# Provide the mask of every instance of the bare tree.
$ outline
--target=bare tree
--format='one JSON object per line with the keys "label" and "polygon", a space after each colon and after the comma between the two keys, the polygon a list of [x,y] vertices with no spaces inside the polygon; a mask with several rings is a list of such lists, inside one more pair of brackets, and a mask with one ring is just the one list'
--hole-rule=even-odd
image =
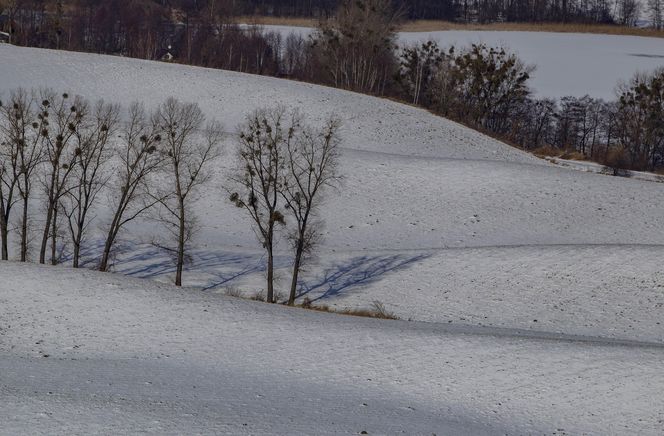
{"label": "bare tree", "polygon": [[108,146],[117,127],[120,106],[107,104],[100,100],[94,107],[91,119],[77,129],[74,134],[75,146],[73,171],[69,188],[61,202],[63,210],[68,219],[68,226],[73,246],[73,267],[78,269],[79,265],[82,241],[90,220],[90,211],[98,196],[107,183],[110,177],[109,164],[111,153]]}
{"label": "bare tree", "polygon": [[340,119],[330,118],[319,132],[305,125],[296,133],[295,140],[287,143],[286,171],[284,171],[280,193],[284,200],[287,208],[295,219],[296,225],[292,239],[295,255],[294,260],[291,286],[289,295],[288,304],[293,305],[295,300],[299,273],[305,256],[312,251],[320,235],[320,226],[318,222],[311,221],[322,198],[321,193],[324,187],[332,185],[339,180],[338,172],[339,140]]}
{"label": "bare tree", "polygon": [[651,22],[651,26],[656,29],[660,30],[664,27],[664,23],[663,6],[664,0],[647,0],[647,6],[649,15]]}
{"label": "bare tree", "polygon": [[[0,112],[2,119],[1,127],[4,139],[2,148],[3,170],[3,182],[8,181],[9,187],[14,186],[18,191],[22,208],[22,214],[19,228],[20,242],[20,261],[27,261],[29,224],[28,210],[35,173],[42,159],[42,137],[47,134],[48,120],[48,113],[37,110],[33,95],[22,89],[12,91],[7,105],[2,105]],[[7,242],[8,224],[13,197],[10,201],[9,191],[5,191],[6,196],[4,201],[2,225],[3,259],[7,250]]]}
{"label": "bare tree", "polygon": [[8,26],[7,30],[9,35],[8,43],[13,44],[13,36],[15,32],[14,25],[15,18],[18,10],[20,8],[20,4],[19,0],[6,0],[0,9],[0,13],[6,8],[7,15],[8,19]]}
{"label": "bare tree", "polygon": [[427,93],[430,89],[432,80],[434,75],[440,67],[444,55],[441,51],[436,42],[428,41],[419,45],[404,48],[401,54],[400,63],[399,80],[404,87],[413,104],[429,104],[429,99]]}
{"label": "bare tree", "polygon": [[194,234],[195,218],[190,209],[190,204],[196,199],[199,187],[209,181],[211,174],[209,167],[213,160],[219,156],[219,148],[223,131],[220,124],[213,122],[204,127],[205,117],[199,106],[194,103],[182,103],[170,97],[156,112],[153,119],[163,138],[161,151],[167,156],[169,187],[167,192],[155,198],[161,205],[160,219],[177,242],[176,255],[176,271],[175,284],[181,287],[186,245]]}
{"label": "bare tree", "polygon": [[293,140],[298,121],[296,116],[289,117],[285,109],[280,107],[273,109],[260,109],[251,114],[240,128],[238,154],[238,172],[230,178],[236,191],[231,193],[230,200],[237,206],[245,209],[253,220],[255,233],[259,241],[267,252],[267,302],[274,303],[274,256],[275,226],[285,224],[284,216],[280,209],[280,195],[282,175],[285,170],[285,159],[289,144]]}
{"label": "bare tree", "polygon": [[17,147],[14,146],[14,142],[10,139],[9,122],[9,115],[7,106],[0,101],[0,235],[2,256],[2,260],[8,260],[9,256],[8,251],[8,245],[9,225],[11,212],[18,199],[17,195],[19,175]]}
{"label": "bare tree", "polygon": [[616,9],[616,14],[615,14],[619,24],[627,26],[634,26],[639,17],[641,8],[641,3],[637,0],[617,0],[615,5]]}
{"label": "bare tree", "polygon": [[109,266],[110,255],[121,229],[129,222],[131,222],[159,202],[150,193],[150,177],[163,165],[164,157],[157,150],[157,146],[162,140],[157,128],[151,121],[142,105],[135,103],[129,107],[128,120],[121,134],[120,145],[117,149],[118,168],[116,168],[117,182],[115,186],[114,213],[108,229],[103,252],[99,267],[100,271],[106,271]]}
{"label": "bare tree", "polygon": [[3,140],[0,143],[1,150],[0,163],[0,225],[1,253],[2,260],[8,260],[8,238],[11,210],[18,200],[15,195],[17,190],[17,184],[18,180],[13,169],[15,158],[10,154],[5,154],[7,146],[7,142]]}
{"label": "bare tree", "polygon": [[54,266],[57,262],[56,254],[57,244],[58,215],[60,200],[65,195],[68,179],[73,169],[76,158],[72,144],[77,131],[86,118],[89,109],[87,102],[76,96],[72,102],[66,93],[59,96],[49,90],[42,90],[40,94],[41,102],[40,109],[43,115],[49,119],[49,127],[45,128],[42,137],[47,165],[45,172],[44,188],[46,192],[46,215],[40,251],[39,262],[44,264],[49,239],[51,243],[51,262]]}

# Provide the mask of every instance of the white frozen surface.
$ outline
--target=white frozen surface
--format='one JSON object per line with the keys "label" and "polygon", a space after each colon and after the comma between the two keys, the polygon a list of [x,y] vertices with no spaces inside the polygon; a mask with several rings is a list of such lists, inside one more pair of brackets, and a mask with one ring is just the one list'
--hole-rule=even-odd
{"label": "white frozen surface", "polygon": [[[13,58],[0,66],[0,92],[19,86],[50,86],[60,90],[122,102],[138,99],[153,107],[172,92],[181,99],[197,101],[209,116],[221,119],[231,131],[247,112],[264,105],[284,104],[301,107],[314,120],[334,111],[344,118],[343,186],[337,192],[329,191],[322,215],[327,224],[318,262],[310,267],[303,278],[302,288],[322,303],[344,307],[363,305],[379,299],[402,318],[444,322],[464,317],[480,324],[489,310],[501,315],[491,321],[497,325],[541,329],[542,325],[528,325],[531,315],[550,311],[552,306],[563,305],[600,275],[593,265],[602,264],[608,252],[623,250],[622,245],[631,245],[630,252],[642,260],[624,263],[624,268],[646,268],[644,279],[654,277],[663,240],[664,212],[659,183],[599,175],[556,167],[457,124],[405,105],[323,87],[229,72],[103,56],[0,46],[0,56]],[[213,181],[196,207],[202,226],[184,283],[220,290],[229,285],[242,285],[247,294],[262,288],[262,253],[243,213],[228,202],[222,189],[230,163],[228,151]],[[653,322],[664,301],[661,292],[652,292],[648,317],[632,321],[632,327],[616,319],[616,303],[632,304],[639,294],[631,292],[640,284],[638,274],[628,278],[608,275],[605,292],[599,292],[595,316],[602,320],[597,330],[585,328],[583,314],[570,323],[569,311],[548,321],[547,329],[569,333],[606,334],[614,337],[662,339],[662,328]],[[131,227],[123,252],[119,253],[116,271],[135,276],[169,281],[173,272],[169,256],[143,243],[149,240],[156,228],[149,220]],[[506,258],[502,265],[518,277],[495,288],[504,298],[495,297],[492,307],[474,307],[476,294],[506,273],[496,270],[500,257]],[[544,280],[533,267],[545,256],[554,272],[564,266],[572,281]],[[281,289],[288,284],[288,257],[284,240],[278,262]],[[459,299],[458,306],[433,304],[446,289]],[[446,265],[462,264],[476,255],[475,269],[454,268],[445,270]],[[521,298],[524,292],[535,293],[534,282],[548,298]],[[514,300],[524,300],[529,310],[515,309]],[[94,225],[105,224],[104,209]],[[474,247],[487,252],[456,250]],[[513,246],[529,247],[522,250],[508,250]],[[533,265],[522,269],[526,259]],[[601,245],[606,249],[584,249]],[[477,276],[486,278],[478,286]],[[491,262],[481,260],[486,253]]]}
{"label": "white frozen surface", "polygon": [[[327,223],[319,258],[305,272],[301,290],[318,303],[339,307],[363,307],[378,299],[400,317],[428,323],[384,322],[311,313],[245,302],[221,296],[225,286],[238,285],[248,295],[263,287],[263,255],[243,214],[228,202],[222,187],[230,165],[227,153],[196,209],[202,223],[183,282],[207,291],[180,291],[165,285],[108,275],[0,263],[0,395],[2,420],[10,434],[29,426],[37,432],[104,432],[103,422],[114,421],[118,432],[153,432],[302,433],[431,434],[542,434],[659,434],[662,429],[662,360],[664,292],[660,261],[664,252],[662,184],[557,167],[464,127],[409,106],[319,86],[213,70],[112,57],[0,46],[0,94],[18,86],[45,87],[123,103],[140,100],[153,107],[170,95],[199,103],[209,117],[218,118],[232,132],[245,113],[264,105],[299,106],[314,122],[333,112],[344,118],[343,187],[330,193],[321,214]],[[168,283],[174,275],[170,258],[147,244],[156,226],[149,219],[130,227],[114,269],[118,272]],[[282,239],[277,260],[280,290],[288,284],[288,252]],[[92,262],[99,247],[91,246],[85,257]],[[105,223],[103,207],[94,226]]]}
{"label": "white frozen surface", "polygon": [[663,387],[663,346],[644,343],[618,343],[596,339],[537,335],[516,331],[364,319],[288,309],[106,274],[3,262],[0,266],[4,286],[0,295],[0,419],[3,433],[76,434],[142,433],[175,434],[357,434],[364,430],[370,434],[631,434],[660,435],[664,410],[660,398]]}

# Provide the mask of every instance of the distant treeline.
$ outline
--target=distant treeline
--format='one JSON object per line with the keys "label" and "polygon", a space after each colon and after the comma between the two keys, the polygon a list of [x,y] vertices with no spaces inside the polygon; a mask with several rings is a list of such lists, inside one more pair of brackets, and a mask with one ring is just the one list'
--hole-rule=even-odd
{"label": "distant treeline", "polygon": [[[341,0],[104,0],[0,0],[0,10],[5,10],[4,18],[0,22],[5,31],[9,30],[10,22],[15,22],[14,31],[46,34],[65,30],[71,23],[78,28],[103,26],[108,31],[113,27],[149,20],[151,26],[172,25],[189,19],[206,20],[251,15],[325,18],[331,16],[341,4]],[[648,0],[642,4],[637,0],[390,0],[393,6],[406,19],[442,20],[463,23],[520,22],[565,22],[633,25],[643,11],[655,26],[661,26],[661,13],[662,0]]]}
{"label": "distant treeline", "polygon": [[[638,3],[633,0],[478,0],[393,0],[393,6],[401,10],[407,19],[420,19],[441,20],[465,23],[485,23],[502,21],[515,22],[572,22],[608,24],[612,23],[631,24],[638,16]],[[340,0],[245,0],[236,4],[240,13],[247,14],[312,17],[325,16],[333,13],[340,4]]]}

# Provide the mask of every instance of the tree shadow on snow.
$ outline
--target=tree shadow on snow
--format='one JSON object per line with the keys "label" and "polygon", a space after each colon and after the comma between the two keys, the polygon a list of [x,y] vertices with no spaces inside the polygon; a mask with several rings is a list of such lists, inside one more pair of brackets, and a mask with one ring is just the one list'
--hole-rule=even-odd
{"label": "tree shadow on snow", "polygon": [[[223,285],[243,276],[265,270],[265,261],[263,255],[218,251],[192,250],[187,256],[185,267],[185,274],[196,274],[198,279],[203,281],[204,290],[212,289]],[[136,278],[153,279],[169,275],[174,275],[176,270],[173,254],[162,248],[146,243],[126,241],[118,241],[113,251],[111,271]],[[104,247],[104,241],[91,241],[81,253],[80,266],[87,268],[97,269],[100,255]],[[63,263],[71,261],[71,253],[66,253],[62,259]],[[276,258],[277,264],[285,263],[283,259]]]}
{"label": "tree shadow on snow", "polygon": [[310,301],[316,301],[341,295],[348,292],[351,288],[367,285],[376,282],[386,274],[406,268],[415,263],[428,258],[429,254],[408,255],[397,254],[384,256],[359,256],[325,270],[323,276],[310,283],[300,283],[300,291],[297,297],[302,297],[311,293],[318,295]]}
{"label": "tree shadow on snow", "polygon": [[[338,263],[324,270],[321,276],[308,280],[300,280],[298,298],[309,295],[312,301],[322,300],[344,294],[354,288],[367,285],[378,281],[386,274],[406,268],[412,264],[427,258],[429,254],[406,255],[402,254],[392,255],[368,255],[355,257]],[[206,291],[226,285],[241,277],[264,272],[266,268],[266,259],[262,253],[241,253],[222,251],[194,250],[189,254],[185,268],[185,275],[196,275],[196,281]],[[113,254],[112,271],[137,278],[153,279],[175,274],[175,264],[172,258],[172,253],[150,244],[123,240],[117,243]],[[81,267],[95,269],[104,245],[104,241],[90,241],[81,253]],[[283,268],[289,270],[292,266],[292,259],[287,255],[275,257],[275,269]],[[66,262],[71,260],[71,254],[67,252],[62,260]]]}

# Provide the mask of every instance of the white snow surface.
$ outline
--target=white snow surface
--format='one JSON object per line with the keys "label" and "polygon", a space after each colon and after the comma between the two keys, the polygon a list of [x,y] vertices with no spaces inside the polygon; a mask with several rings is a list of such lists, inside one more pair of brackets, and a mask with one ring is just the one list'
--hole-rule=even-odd
{"label": "white snow surface", "polygon": [[[619,82],[629,80],[637,72],[649,72],[664,66],[664,40],[660,38],[631,36],[572,33],[509,31],[454,31],[415,32],[399,32],[399,43],[404,46],[432,40],[438,42],[441,47],[466,47],[475,43],[482,43],[494,47],[502,47],[516,54],[527,64],[537,66],[530,80],[531,88],[537,96],[556,98],[570,95],[580,97],[586,95],[607,100],[615,99],[615,89]],[[313,28],[266,25],[264,29],[278,32],[284,35],[294,33],[306,36],[313,32]]]}
{"label": "white snow surface", "polygon": [[[126,275],[160,281],[141,281],[116,275],[0,263],[0,360],[1,432],[19,433],[27,427],[41,433],[108,433],[104,423],[115,422],[114,432],[273,434],[351,433],[399,434],[661,434],[664,427],[662,363],[664,286],[660,260],[664,252],[662,184],[561,168],[422,110],[381,99],[313,85],[215,70],[105,56],[0,46],[0,95],[16,87],[50,86],[57,90],[126,104],[137,99],[153,108],[169,95],[199,103],[208,116],[224,123],[229,133],[227,151],[195,209],[202,225],[183,282],[196,288],[181,291],[170,286],[173,270],[170,257],[146,243],[159,228],[147,219],[128,228],[114,270]],[[248,111],[278,104],[300,108],[314,123],[335,112],[344,120],[343,187],[328,192],[319,216],[326,221],[323,245],[303,276],[301,295],[337,308],[366,307],[377,299],[404,321],[378,321],[286,309],[222,296],[225,286],[238,286],[247,296],[264,287],[264,259],[246,217],[228,201],[222,188],[232,163],[232,132]],[[283,238],[277,260],[280,290],[289,284],[290,254]],[[99,231],[94,230],[85,256],[91,267],[98,251]],[[93,227],[104,227],[107,210],[102,206]]]}
{"label": "white snow surface", "polygon": [[664,411],[661,400],[664,348],[657,344],[630,342],[617,343],[590,338],[530,334],[522,331],[474,328],[399,321],[383,321],[290,309],[114,275],[3,262],[0,266],[3,282],[0,310],[0,421],[2,434],[303,434],[440,434],[469,435],[496,434],[661,434]]}

